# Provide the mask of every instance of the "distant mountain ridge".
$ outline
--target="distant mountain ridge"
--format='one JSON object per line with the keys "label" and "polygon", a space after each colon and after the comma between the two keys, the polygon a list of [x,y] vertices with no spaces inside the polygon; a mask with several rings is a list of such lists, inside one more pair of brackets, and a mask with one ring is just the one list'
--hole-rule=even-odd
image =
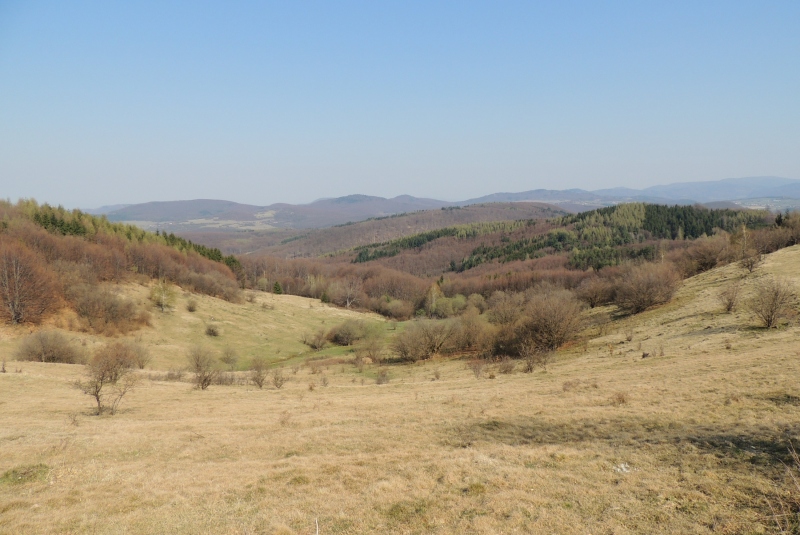
{"label": "distant mountain ridge", "polygon": [[[501,192],[456,202],[402,195],[392,198],[356,194],[335,198],[320,199],[308,204],[295,205],[284,203],[259,206],[221,200],[203,199],[180,201],[165,201],[103,207],[89,213],[105,213],[111,221],[136,222],[145,227],[166,226],[178,226],[184,230],[212,229],[229,230],[303,229],[320,228],[402,213],[486,203],[529,202],[547,203],[568,211],[577,212],[627,202],[644,202],[656,204],[683,204],[731,202],[740,207],[800,207],[800,180],[770,176],[723,179],[716,181],[687,182],[653,186],[641,189],[619,187],[591,191],[582,189],[553,190],[538,189],[515,193]],[[775,199],[798,199],[797,202],[774,202]]]}

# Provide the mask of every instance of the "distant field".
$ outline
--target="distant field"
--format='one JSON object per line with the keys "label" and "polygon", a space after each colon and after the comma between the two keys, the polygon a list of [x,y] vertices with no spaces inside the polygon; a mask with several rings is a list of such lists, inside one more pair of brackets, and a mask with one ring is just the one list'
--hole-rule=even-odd
{"label": "distant field", "polygon": [[[797,318],[778,329],[761,330],[746,312],[723,313],[715,295],[726,283],[743,277],[748,296],[756,279],[770,273],[787,277],[800,287],[800,246],[773,253],[752,275],[732,264],[688,279],[671,304],[630,318],[615,317],[613,306],[591,310],[595,325],[584,333],[587,341],[564,349],[546,372],[503,374],[492,364],[478,380],[463,358],[439,359],[415,365],[367,366],[362,373],[346,362],[348,349],[325,350],[330,357],[318,372],[307,364],[293,374],[290,363],[318,357],[299,342],[301,332],[357,316],[382,327],[390,338],[395,327],[379,318],[336,309],[299,297],[259,295],[256,302],[237,305],[198,296],[198,311],[187,313],[181,296],[173,313],[154,316],[154,326],[138,333],[156,356],[139,389],[131,393],[116,416],[91,416],[91,401],[68,384],[82,373],[80,366],[7,362],[7,373],[0,375],[0,533],[293,533],[343,533],[777,533],[768,503],[789,495],[785,473],[789,446],[800,438],[800,351]],[[190,383],[159,380],[164,371],[181,365],[186,348],[199,341],[219,350],[229,343],[244,357],[260,353],[286,366],[288,382],[282,387],[212,386],[206,391],[193,390]],[[0,352],[8,357],[28,328],[0,328]],[[214,340],[202,334],[212,315],[223,334]],[[103,339],[87,335],[73,335],[89,349]],[[147,289],[129,285],[124,292],[143,300]],[[375,374],[387,369],[390,383],[376,385]]]}

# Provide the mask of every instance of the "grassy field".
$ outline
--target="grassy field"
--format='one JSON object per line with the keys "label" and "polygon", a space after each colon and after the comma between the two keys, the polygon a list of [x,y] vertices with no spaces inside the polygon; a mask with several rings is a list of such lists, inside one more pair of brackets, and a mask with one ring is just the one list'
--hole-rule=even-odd
{"label": "grassy field", "polygon": [[[91,400],[69,385],[81,372],[81,366],[7,362],[8,373],[0,374],[0,532],[5,533],[332,533],[672,533],[776,533],[769,503],[789,497],[786,472],[789,445],[800,437],[800,347],[797,320],[773,330],[760,329],[745,310],[726,315],[715,298],[721,287],[743,276],[746,295],[758,278],[775,273],[800,284],[800,246],[774,253],[752,274],[732,265],[687,280],[672,304],[629,318],[614,318],[612,307],[590,311],[593,319],[610,318],[608,325],[588,329],[588,342],[563,350],[546,372],[503,374],[490,367],[479,380],[460,359],[438,359],[420,364],[387,366],[390,382],[375,384],[376,365],[359,372],[353,365],[330,363],[318,371],[307,365],[295,373],[288,368],[284,387],[214,386],[200,392],[187,383],[145,379],[113,416],[93,417]],[[294,296],[259,296],[258,302],[235,305],[197,296],[198,312],[188,313],[182,295],[173,313],[154,315],[154,326],[137,332],[154,353],[153,369],[162,371],[182,365],[186,348],[201,341],[219,350],[232,344],[242,356],[265,355],[276,363],[298,362],[311,356],[298,340],[302,332],[358,316],[390,332],[391,326],[380,318],[340,310]],[[5,327],[0,333],[0,351],[8,356],[26,331]],[[223,334],[213,340],[203,333],[212,316]],[[87,335],[73,335],[89,349],[102,339]],[[130,286],[125,292],[144,301],[147,288]]]}

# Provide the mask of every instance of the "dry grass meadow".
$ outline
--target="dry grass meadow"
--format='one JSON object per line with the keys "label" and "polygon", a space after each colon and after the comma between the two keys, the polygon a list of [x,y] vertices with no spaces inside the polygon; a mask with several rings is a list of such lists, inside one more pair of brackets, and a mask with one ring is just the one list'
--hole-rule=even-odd
{"label": "dry grass meadow", "polygon": [[[759,277],[778,273],[800,286],[800,246],[774,253],[752,275],[733,264],[687,280],[672,304],[629,318],[614,318],[611,307],[590,312],[595,321],[608,315],[611,323],[585,331],[587,341],[561,351],[546,372],[501,374],[489,368],[479,380],[461,359],[437,359],[417,365],[386,365],[391,381],[376,385],[376,365],[360,371],[334,359],[346,349],[329,350],[320,373],[306,365],[294,374],[290,366],[309,357],[298,340],[302,331],[332,325],[347,317],[363,317],[392,333],[383,319],[340,310],[294,296],[259,296],[257,302],[235,305],[197,295],[198,311],[187,312],[181,295],[172,313],[154,313],[154,326],[137,333],[156,356],[139,387],[124,400],[116,416],[93,416],[91,400],[69,385],[81,372],[81,366],[8,361],[0,380],[0,533],[217,533],[226,534],[459,533],[668,534],[778,532],[769,506],[791,498],[786,471],[789,445],[800,438],[800,329],[795,318],[776,329],[762,330],[744,309],[725,314],[715,296],[724,285],[743,276],[745,295]],[[200,341],[218,350],[232,344],[245,360],[259,353],[286,367],[287,382],[282,389],[216,385],[199,392],[187,382],[159,380],[159,374],[184,365],[185,348]],[[2,328],[0,350],[8,359],[26,329]],[[222,335],[212,339],[204,335],[204,326],[213,321],[222,326]],[[89,350],[103,338],[72,333]],[[130,286],[126,292],[144,302],[148,289]]]}

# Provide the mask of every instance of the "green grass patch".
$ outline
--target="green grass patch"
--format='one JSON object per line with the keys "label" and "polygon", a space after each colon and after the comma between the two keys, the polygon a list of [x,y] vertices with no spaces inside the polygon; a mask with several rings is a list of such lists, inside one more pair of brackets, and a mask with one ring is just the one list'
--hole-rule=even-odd
{"label": "green grass patch", "polygon": [[49,472],[50,468],[44,464],[37,464],[35,465],[26,465],[17,467],[7,471],[0,477],[0,484],[17,485],[44,480]]}

